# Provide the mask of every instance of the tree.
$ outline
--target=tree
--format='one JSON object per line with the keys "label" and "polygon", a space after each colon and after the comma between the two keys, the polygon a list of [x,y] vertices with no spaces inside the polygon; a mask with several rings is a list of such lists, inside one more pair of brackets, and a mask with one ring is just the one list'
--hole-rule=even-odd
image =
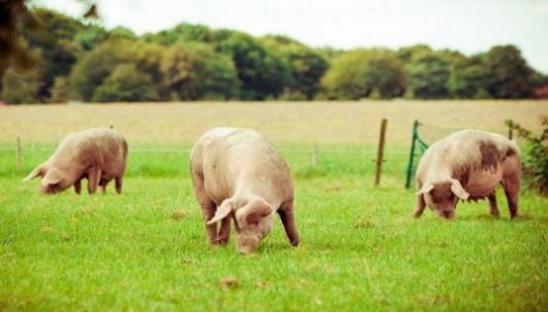
{"label": "tree", "polygon": [[30,54],[26,41],[22,39],[21,29],[35,30],[40,27],[39,23],[32,13],[29,12],[24,0],[0,1],[0,80],[11,65],[18,70],[29,70],[34,64],[33,59]]}
{"label": "tree", "polygon": [[396,54],[400,61],[404,64],[410,63],[413,59],[417,57],[417,55],[434,52],[430,46],[423,44],[418,44],[411,46],[403,47],[397,50]]}
{"label": "tree", "polygon": [[166,30],[153,34],[148,34],[144,35],[145,41],[165,45],[172,45],[178,43],[189,43],[194,42],[207,43],[212,41],[212,33],[210,29],[206,26],[202,25],[196,25],[185,23],[181,23],[171,29]]}
{"label": "tree", "polygon": [[131,102],[140,101],[152,101],[157,99],[157,95],[156,90],[152,87],[150,77],[143,73],[138,71],[134,64],[121,64],[116,67],[112,73],[95,92],[92,100],[95,102],[104,102],[127,101]]}
{"label": "tree", "polygon": [[94,95],[95,91],[112,72],[116,66],[122,63],[129,62],[131,57],[127,50],[127,41],[123,40],[109,40],[98,46],[88,53],[83,56],[76,64],[73,68],[69,77],[71,97],[85,101],[91,101]]}
{"label": "tree", "polygon": [[519,98],[530,97],[533,92],[533,72],[522,56],[519,49],[512,45],[496,46],[490,49],[485,55],[485,63],[491,75],[491,79],[487,88],[489,93],[496,98]]}
{"label": "tree", "polygon": [[69,83],[67,78],[62,76],[60,76],[55,79],[54,85],[52,91],[51,102],[56,103],[64,103],[68,101],[69,99]]}
{"label": "tree", "polygon": [[487,92],[490,77],[490,73],[485,63],[483,55],[476,55],[478,56],[464,57],[457,61],[453,65],[448,83],[449,90],[452,96],[459,98],[482,98],[490,96]]}
{"label": "tree", "polygon": [[269,50],[274,51],[289,64],[291,77],[286,84],[284,92],[284,98],[288,99],[309,100],[313,98],[320,89],[320,81],[328,67],[328,63],[320,54],[300,43],[284,36],[268,36],[262,39]]}
{"label": "tree", "polygon": [[401,96],[405,90],[406,86],[405,74],[399,61],[392,53],[382,50],[363,50],[355,50],[342,54],[334,59],[332,64],[322,80],[322,84],[326,90],[328,97],[332,99],[358,99],[368,97],[372,95],[378,96],[384,98],[389,98]]}
{"label": "tree", "polygon": [[109,34],[109,38],[114,38],[132,40],[137,40],[138,38],[136,34],[130,29],[125,27],[119,26],[112,29]]}
{"label": "tree", "polygon": [[9,68],[5,73],[2,80],[2,86],[3,86],[0,98],[3,101],[10,104],[21,104],[36,103],[38,100],[38,84],[39,86],[38,72],[34,70],[29,71],[24,74],[19,73],[15,68]]}
{"label": "tree", "polygon": [[161,69],[161,63],[165,53],[166,48],[158,44],[148,43],[141,41],[135,41],[130,45],[125,47],[129,57],[139,70],[140,72],[144,73],[150,77],[151,82],[158,94],[159,99],[164,100],[169,99],[169,91],[164,82],[164,78]]}
{"label": "tree", "polygon": [[81,46],[84,50],[89,51],[107,40],[109,36],[108,32],[103,28],[99,26],[95,25],[88,25],[86,28],[78,32],[75,36],[74,41]]}
{"label": "tree", "polygon": [[171,47],[166,53],[161,63],[161,68],[164,78],[166,84],[177,98],[181,100],[216,99],[230,99],[237,96],[239,88],[239,83],[236,70],[232,61],[228,56],[216,53],[211,46],[200,44],[194,44],[190,45],[178,44]]}
{"label": "tree", "polygon": [[251,36],[242,33],[234,32],[229,35],[229,37],[219,43],[219,50],[231,56],[238,71],[238,76],[242,84],[242,89],[241,98],[246,99],[263,100],[269,98],[274,98],[281,94],[291,77],[289,64],[280,57],[269,51],[259,42]]}
{"label": "tree", "polygon": [[41,64],[37,64],[43,67],[39,85],[38,95],[39,101],[47,101],[51,96],[51,91],[56,77],[68,75],[71,68],[83,51],[79,45],[73,42],[75,35],[80,31],[84,29],[84,25],[78,21],[72,18],[51,10],[40,8],[32,10],[33,15],[41,26],[35,31],[24,30],[23,34],[28,42],[30,52],[40,56]]}
{"label": "tree", "polygon": [[446,56],[438,52],[426,50],[412,54],[409,61],[406,65],[406,70],[409,78],[408,93],[411,97],[422,99],[447,98],[449,95],[448,83],[450,71],[450,62]]}
{"label": "tree", "polygon": [[80,21],[50,9],[42,8],[36,8],[32,10],[33,15],[37,19],[41,26],[37,31],[25,31],[25,37],[29,38],[31,42],[35,42],[39,41],[43,46],[46,40],[52,42],[62,39],[72,41],[78,32],[82,31],[85,27]]}

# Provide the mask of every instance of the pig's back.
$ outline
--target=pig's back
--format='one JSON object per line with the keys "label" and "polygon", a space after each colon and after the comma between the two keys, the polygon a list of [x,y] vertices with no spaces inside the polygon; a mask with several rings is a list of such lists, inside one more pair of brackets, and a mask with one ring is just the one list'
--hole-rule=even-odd
{"label": "pig's back", "polygon": [[125,170],[125,162],[127,157],[128,149],[127,143],[121,135],[111,129],[101,128],[95,128],[69,134],[63,140],[52,157],[53,161],[60,159],[67,161],[84,163],[90,165],[99,165],[105,173],[116,173]]}
{"label": "pig's back", "polygon": [[417,170],[418,176],[427,174],[429,170],[439,171],[445,169],[452,173],[462,174],[462,172],[468,173],[471,171],[495,171],[503,160],[510,156],[514,156],[519,157],[519,149],[515,143],[501,135],[484,131],[474,130],[462,130],[454,133],[443,139],[432,144],[425,153],[421,161]]}

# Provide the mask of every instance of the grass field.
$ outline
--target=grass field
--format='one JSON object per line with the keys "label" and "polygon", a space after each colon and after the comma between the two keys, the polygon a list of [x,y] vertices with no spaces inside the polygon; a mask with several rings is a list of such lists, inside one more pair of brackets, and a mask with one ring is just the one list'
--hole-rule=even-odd
{"label": "grass field", "polygon": [[[432,127],[432,132],[467,127],[505,131],[502,121],[511,118],[531,128],[536,128],[536,115],[548,113],[548,102],[423,103],[415,102],[387,103],[285,104],[215,104],[191,105],[39,106],[0,108],[0,221],[0,310],[168,310],[287,311],[449,310],[544,311],[548,305],[548,200],[526,190],[521,193],[519,218],[510,222],[503,194],[499,191],[500,220],[489,217],[487,202],[460,204],[456,220],[445,222],[428,212],[419,220],[413,220],[414,192],[403,188],[411,121],[419,117]],[[303,243],[297,249],[289,248],[280,221],[255,255],[243,256],[235,253],[233,239],[228,247],[211,249],[207,245],[199,208],[193,197],[187,166],[189,145],[206,128],[225,124],[257,127],[272,137],[288,160],[295,178],[297,223]],[[37,180],[23,186],[20,182],[22,175],[47,158],[64,132],[113,122],[128,137],[131,144],[129,166],[122,195],[115,195],[112,188],[107,195],[76,196],[71,190],[56,196],[42,196],[37,193]],[[383,117],[389,118],[389,135],[381,187],[373,187],[375,147],[379,121]],[[23,172],[17,174],[13,144],[15,135],[23,139]],[[311,164],[310,145],[318,143],[319,163],[315,168]]]}

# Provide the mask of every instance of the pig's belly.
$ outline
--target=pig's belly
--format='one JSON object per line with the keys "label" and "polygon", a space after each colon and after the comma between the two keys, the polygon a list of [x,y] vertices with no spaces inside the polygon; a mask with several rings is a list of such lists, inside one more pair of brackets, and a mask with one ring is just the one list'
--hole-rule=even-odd
{"label": "pig's belly", "polygon": [[502,173],[501,169],[496,171],[474,171],[470,174],[468,182],[465,187],[466,191],[470,194],[472,198],[482,198],[488,196],[494,192],[496,187],[500,182],[502,178]]}

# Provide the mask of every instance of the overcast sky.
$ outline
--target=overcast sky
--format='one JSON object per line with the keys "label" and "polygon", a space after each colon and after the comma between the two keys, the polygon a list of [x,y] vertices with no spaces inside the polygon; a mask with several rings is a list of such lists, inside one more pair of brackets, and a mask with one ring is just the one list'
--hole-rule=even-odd
{"label": "overcast sky", "polygon": [[[120,25],[133,29],[136,33],[153,32],[171,27],[181,22],[199,23],[218,28],[231,28],[257,35],[272,33],[287,35],[313,46],[328,46],[344,48],[383,46],[393,48],[420,43],[425,43],[437,48],[447,48],[456,49],[468,54],[484,51],[497,44],[511,43],[519,46],[529,63],[538,70],[548,73],[548,0],[360,0],[97,0],[100,14],[106,27],[110,28]],[[72,16],[81,16],[86,7],[77,0],[34,0],[33,3],[52,8]]]}

